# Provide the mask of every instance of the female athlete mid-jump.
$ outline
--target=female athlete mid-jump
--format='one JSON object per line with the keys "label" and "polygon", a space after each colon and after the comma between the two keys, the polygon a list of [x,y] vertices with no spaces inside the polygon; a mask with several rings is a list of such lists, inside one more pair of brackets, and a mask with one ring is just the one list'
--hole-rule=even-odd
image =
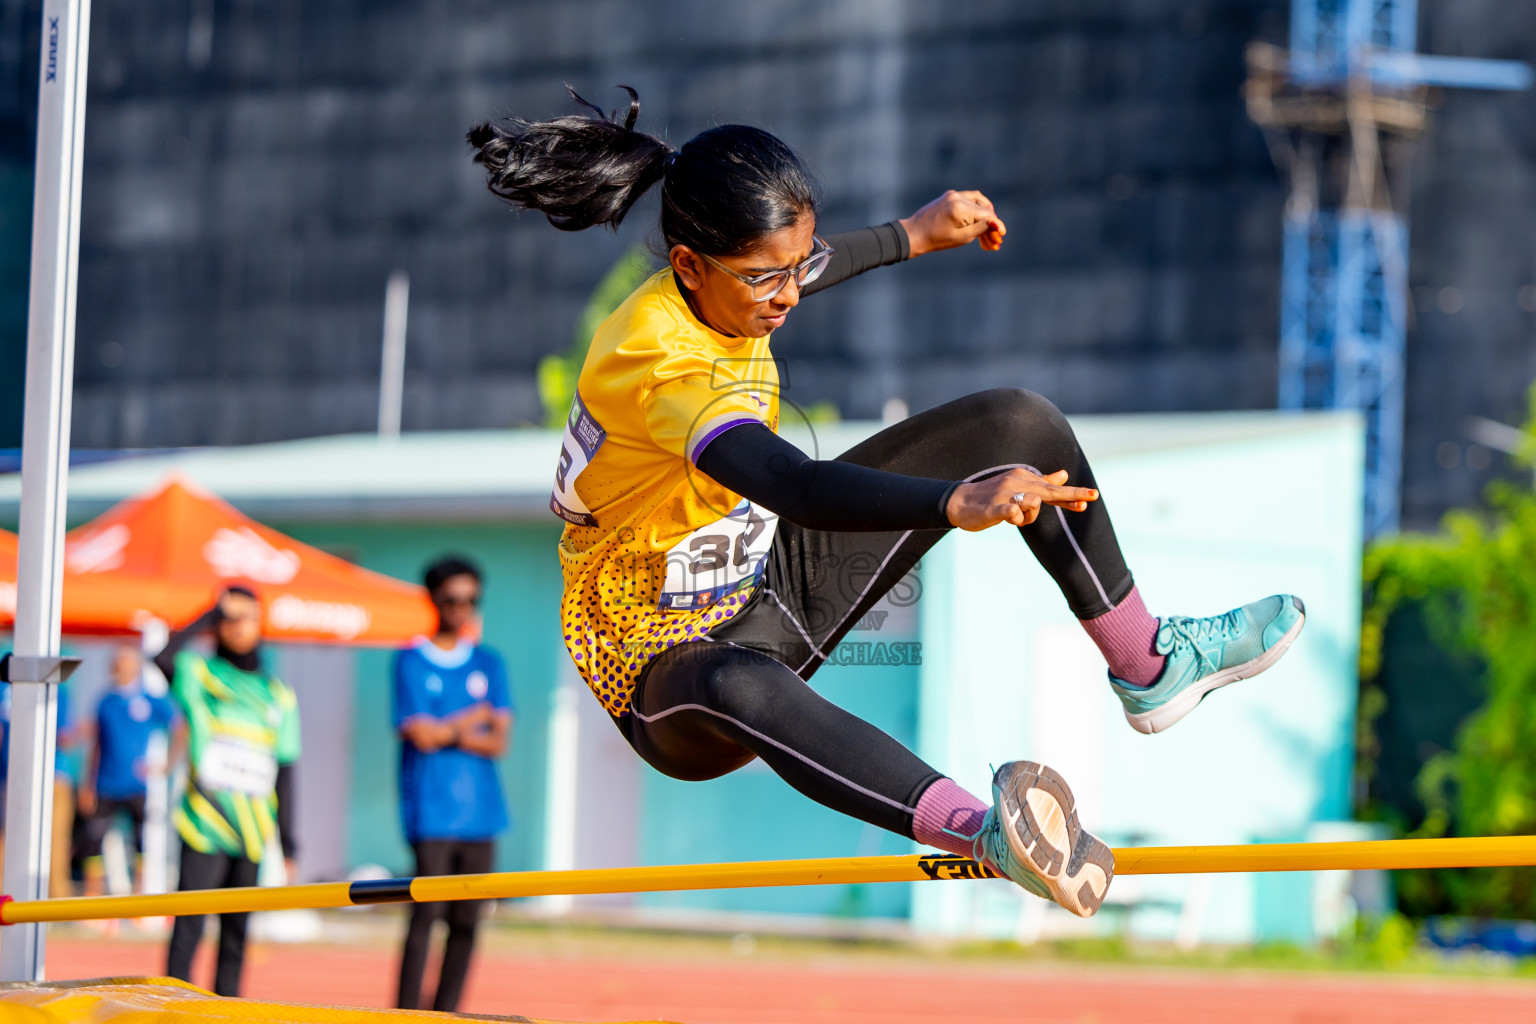
{"label": "female athlete mid-jump", "polygon": [[550,509],[563,519],[561,627],[573,662],[638,754],[660,772],[684,780],[715,779],[760,757],[791,786],[826,806],[940,849],[975,856],[1027,889],[1086,917],[1099,908],[1114,872],[1110,850],[1080,825],[1068,785],[1045,765],[1014,760],[995,772],[991,805],[962,789],[889,736],[817,695],[806,683],[853,625],[950,530],[1015,526],[1102,652],[1131,726],[1146,734],[1168,729],[1217,687],[1261,673],[1284,653],[1304,625],[1302,601],[1279,594],[1211,618],[1152,617],[1137,591],[1086,459],[1066,419],[1049,401],[1024,389],[1000,388],[963,398],[892,424],[834,460],[815,460],[778,436],[779,379],[769,340],[802,298],[870,269],[976,241],[988,251],[1001,247],[1007,229],[984,194],[951,191],[900,221],[842,234],[818,235],[818,190],[789,146],[753,126],[725,125],[701,133],[678,149],[634,129],[639,101],[632,99],[624,122],[601,114],[483,124],[467,134],[495,195],[568,231],[618,223],[647,189],[660,184],[660,230],[670,265],[644,283],[598,328],[583,367],[560,454]]}

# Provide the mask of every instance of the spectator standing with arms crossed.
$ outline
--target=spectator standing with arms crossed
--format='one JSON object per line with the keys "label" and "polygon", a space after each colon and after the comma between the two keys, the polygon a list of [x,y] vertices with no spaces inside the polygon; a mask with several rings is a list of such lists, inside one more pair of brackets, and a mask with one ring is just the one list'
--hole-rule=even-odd
{"label": "spectator standing with arms crossed", "polygon": [[[509,823],[495,762],[509,747],[514,710],[503,661],[495,651],[469,638],[481,597],[482,573],[470,560],[448,555],[429,567],[423,580],[439,615],[436,633],[397,653],[393,670],[393,720],[401,739],[399,790],[404,834],[415,855],[415,875],[474,874],[492,870],[495,838]],[[418,1008],[433,922],[446,916],[448,933],[432,1009],[456,1011],[470,964],[482,901],[414,904],[401,956],[397,1005],[405,1010]]]}
{"label": "spectator standing with arms crossed", "polygon": [[[277,836],[293,879],[293,768],[300,751],[298,707],[293,691],[263,668],[261,657],[262,609],[254,591],[231,585],[210,610],[186,628],[173,634],[155,661],[169,681],[172,695],[187,721],[189,772],[186,792],[172,819],[182,841],[179,888],[184,891],[257,885],[259,866],[269,839]],[[238,996],[249,914],[220,914],[220,933],[214,991],[221,996]],[[168,975],[190,981],[192,959],[204,927],[203,916],[183,916],[175,920],[168,953]],[[212,629],[216,646],[211,658],[182,648],[194,635]]]}

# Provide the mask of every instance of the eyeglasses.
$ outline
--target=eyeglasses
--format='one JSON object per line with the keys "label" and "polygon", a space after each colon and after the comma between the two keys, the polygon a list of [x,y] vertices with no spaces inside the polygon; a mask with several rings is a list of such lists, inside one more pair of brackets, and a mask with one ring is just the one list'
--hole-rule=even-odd
{"label": "eyeglasses", "polygon": [[704,253],[698,253],[702,258],[721,271],[749,286],[754,301],[761,302],[774,298],[787,286],[792,277],[801,288],[817,279],[824,270],[835,250],[818,237],[814,237],[817,247],[805,260],[793,267],[769,272],[754,276],[744,275],[726,266]]}
{"label": "eyeglasses", "polygon": [[441,606],[465,606],[473,608],[478,607],[481,599],[478,595],[471,597],[460,597],[449,595],[439,595],[434,599],[435,603]]}

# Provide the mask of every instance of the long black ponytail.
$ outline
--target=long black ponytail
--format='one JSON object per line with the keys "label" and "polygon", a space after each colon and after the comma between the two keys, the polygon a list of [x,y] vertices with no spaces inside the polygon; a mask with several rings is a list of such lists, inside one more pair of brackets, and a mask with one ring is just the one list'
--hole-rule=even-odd
{"label": "long black ponytail", "polygon": [[816,216],[821,201],[817,184],[791,148],[772,134],[746,125],[725,125],[702,132],[675,151],[661,139],[633,130],[639,113],[639,99],[633,88],[621,86],[631,97],[623,123],[570,91],[572,96],[596,116],[568,116],[538,123],[514,118],[478,125],[466,137],[476,151],[473,160],[487,168],[489,191],[513,206],[542,212],[554,227],[572,232],[601,224],[617,227],[638,199],[658,181],[662,181],[661,232],[667,246],[682,244],[707,255],[728,256],[750,251],[765,235],[796,223],[802,215]]}

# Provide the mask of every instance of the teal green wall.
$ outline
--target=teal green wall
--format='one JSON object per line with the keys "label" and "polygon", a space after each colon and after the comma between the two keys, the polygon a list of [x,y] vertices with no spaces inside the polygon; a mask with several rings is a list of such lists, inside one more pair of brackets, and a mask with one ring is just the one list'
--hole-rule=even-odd
{"label": "teal green wall", "polygon": [[[924,641],[922,666],[828,666],[811,683],[825,697],[886,731],[972,791],[986,793],[991,764],[1022,756],[1045,758],[1071,777],[1086,823],[1116,842],[1172,843],[1255,842],[1305,838],[1314,824],[1348,818],[1359,616],[1361,429],[1352,417],[1296,419],[1297,427],[1251,436],[1207,432],[1189,439],[1149,437],[1145,448],[1124,443],[1127,424],[1112,424],[1121,440],[1099,455],[1091,428],[1082,433],[1141,589],[1153,612],[1211,614],[1277,590],[1304,596],[1310,621],[1295,649],[1262,679],[1224,691],[1171,734],[1148,737],[1131,732],[1104,681],[1104,662],[1013,530],[950,537],[924,558],[921,603],[853,641]],[[429,560],[449,550],[466,552],[486,566],[485,636],[506,657],[519,713],[513,748],[500,766],[516,825],[499,845],[499,869],[542,868],[550,717],[557,684],[571,672],[558,627],[560,581],[557,523],[331,522],[275,521],[276,529],[394,577],[416,580]],[[912,843],[827,810],[792,789],[759,763],[710,783],[678,783],[640,764],[637,861],[646,864],[900,853]],[[1017,933],[1020,903],[1015,888],[998,885],[826,887],[663,894],[642,898],[651,907],[909,918],[925,931]],[[400,874],[412,867],[397,821],[397,740],[389,724],[388,650],[357,652],[346,853],[351,866],[373,863]],[[1203,937],[1227,942],[1314,934],[1308,877],[1223,876],[1204,893]],[[1139,879],[1144,909],[1131,912],[1132,933],[1168,939],[1175,919],[1162,908],[1193,898],[1190,879]],[[1296,500],[1295,479],[1331,480],[1328,502]],[[1216,494],[1189,481],[1218,481]]]}
{"label": "teal green wall", "polygon": [[[1184,845],[1304,840],[1316,824],[1350,819],[1359,639],[1363,430],[1354,416],[1293,419],[1294,429],[1256,437],[1206,436],[1175,445],[1159,438],[1149,423],[1149,447],[1096,454],[1090,431],[1082,432],[1129,567],[1152,614],[1211,615],[1276,592],[1300,595],[1306,603],[1307,626],[1286,656],[1262,676],[1219,691],[1171,731],[1150,737],[1130,730],[1105,680],[1104,663],[1050,580],[1010,529],[948,537],[925,558],[921,754],[973,792],[985,793],[991,765],[1015,758],[1042,759],[1070,779],[1083,825],[1115,845]],[[1143,906],[1099,922],[1146,938],[1172,939],[1178,918],[1164,907],[1198,906],[1201,939],[1222,942],[1319,938],[1313,914],[1313,875],[1160,876],[1115,882],[1122,898]],[[1015,934],[1020,913],[1018,895],[1005,887],[916,886],[913,923],[927,932]],[[1326,501],[1297,496],[1295,480],[1329,480]]]}
{"label": "teal green wall", "polygon": [[[498,844],[498,870],[535,869],[542,866],[545,779],[550,701],[560,658],[566,657],[558,639],[557,620],[561,580],[557,554],[559,526],[478,524],[320,524],[279,522],[270,525],[306,543],[341,554],[366,567],[398,578],[417,580],[425,566],[440,553],[455,551],[471,555],[486,572],[483,606],[485,641],[504,655],[518,712],[512,748],[499,767],[515,824]],[[363,650],[357,654],[348,857],[350,865],[379,864],[396,873],[408,873],[412,859],[400,832],[396,786],[398,742],[390,725],[389,651]]]}

